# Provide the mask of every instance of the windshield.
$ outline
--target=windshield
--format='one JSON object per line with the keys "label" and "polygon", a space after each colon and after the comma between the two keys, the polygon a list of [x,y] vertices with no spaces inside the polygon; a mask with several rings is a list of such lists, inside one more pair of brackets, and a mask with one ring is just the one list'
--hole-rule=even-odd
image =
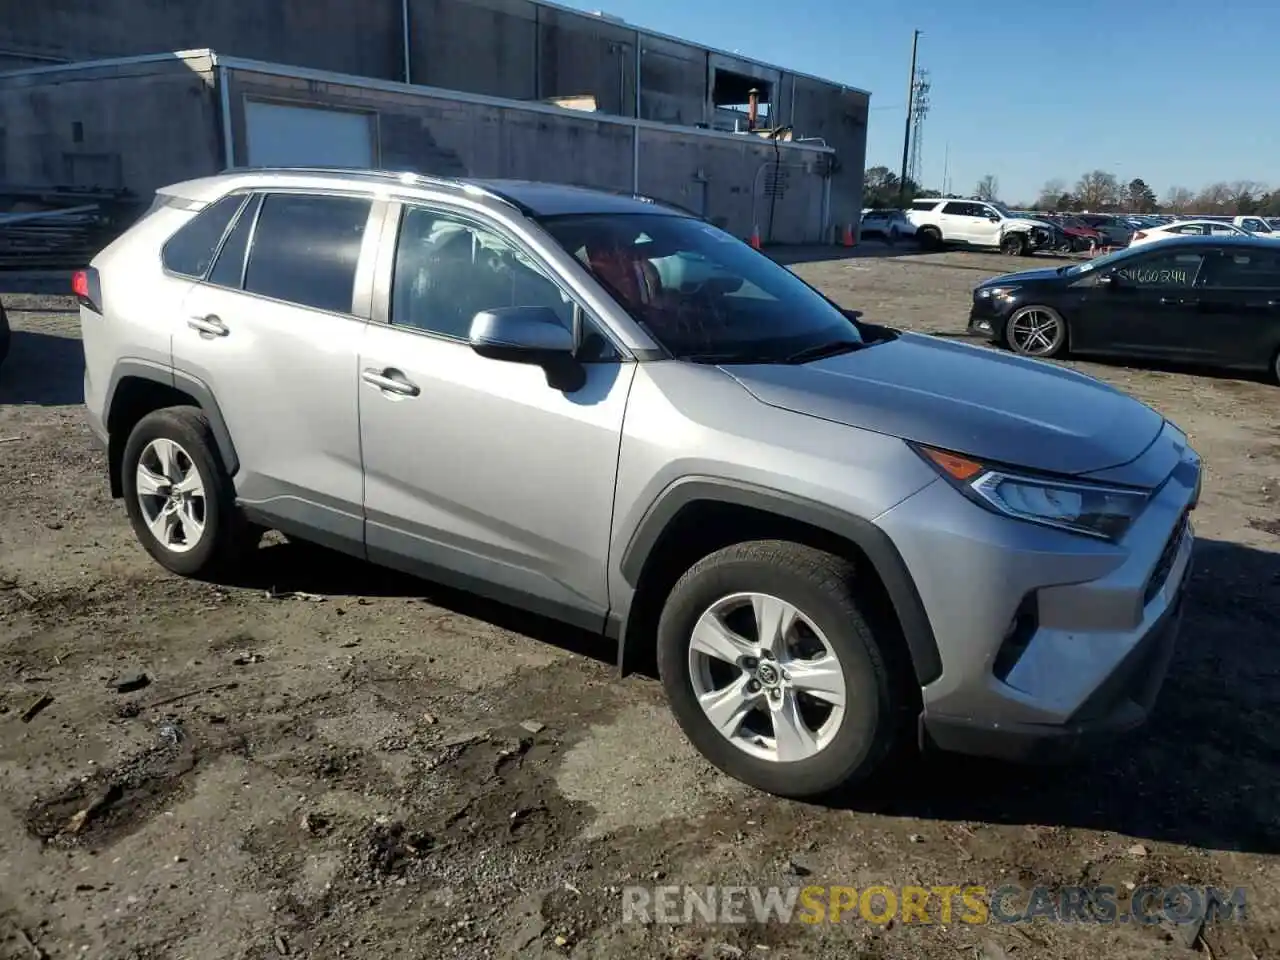
{"label": "windshield", "polygon": [[1126,259],[1130,256],[1145,249],[1140,247],[1138,248],[1124,248],[1107,255],[1097,257],[1087,261],[1059,268],[1059,272],[1068,276],[1074,276],[1089,273],[1106,267],[1119,261]]}
{"label": "windshield", "polygon": [[861,344],[860,331],[844,313],[789,271],[722,230],[695,218],[646,213],[573,215],[544,218],[541,223],[557,242],[581,261],[613,296],[664,348],[677,358],[716,363],[784,362],[797,355],[833,343]]}

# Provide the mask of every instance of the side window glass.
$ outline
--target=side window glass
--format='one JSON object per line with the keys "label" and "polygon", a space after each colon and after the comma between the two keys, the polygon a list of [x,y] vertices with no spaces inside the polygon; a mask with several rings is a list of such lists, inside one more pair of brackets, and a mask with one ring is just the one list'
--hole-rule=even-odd
{"label": "side window glass", "polygon": [[949,202],[944,207],[942,212],[949,215],[966,216],[973,215],[971,207],[973,205],[963,202]]}
{"label": "side window glass", "polygon": [[371,204],[368,199],[317,195],[273,194],[263,197],[245,273],[244,290],[311,308],[346,314],[351,313],[356,271]]}
{"label": "side window glass", "polygon": [[466,340],[474,315],[485,310],[518,306],[540,306],[550,308],[566,328],[572,328],[575,303],[521,251],[493,231],[446,214],[411,206],[405,208],[400,227],[393,277],[391,323]]}
{"label": "side window glass", "polygon": [[1272,290],[1280,289],[1280,253],[1250,250],[1237,252],[1221,252],[1207,261],[1205,268],[1206,275],[1204,285],[1211,288],[1264,289]]}
{"label": "side window glass", "polygon": [[224,197],[202,210],[174,234],[163,246],[161,256],[163,266],[171,272],[194,278],[203,278],[209,268],[222,237],[245,198],[241,193]]}
{"label": "side window glass", "polygon": [[1143,259],[1139,262],[1126,265],[1116,270],[1115,277],[1125,286],[1148,287],[1190,287],[1194,285],[1204,257],[1201,253],[1182,252],[1178,253],[1167,253]]}
{"label": "side window glass", "polygon": [[223,243],[213,267],[209,274],[208,281],[213,284],[238,289],[241,285],[244,269],[245,257],[248,247],[249,238],[261,199],[260,195],[255,195],[242,207],[230,232]]}

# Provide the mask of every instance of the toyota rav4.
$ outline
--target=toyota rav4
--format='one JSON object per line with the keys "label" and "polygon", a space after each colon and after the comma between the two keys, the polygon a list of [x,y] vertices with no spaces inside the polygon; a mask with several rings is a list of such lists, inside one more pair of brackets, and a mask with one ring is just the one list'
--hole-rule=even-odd
{"label": "toyota rav4", "polygon": [[109,481],[147,552],[171,572],[207,578],[242,560],[269,528],[572,623],[617,642],[622,669],[652,655],[677,721],[694,744],[723,771],[774,794],[809,797],[867,777],[903,738],[946,749],[1014,758],[1066,756],[1072,747],[1137,726],[1151,708],[1173,648],[1193,539],[1188,517],[1199,495],[1200,464],[1180,429],[1120,391],[1065,368],[868,323],[723,230],[653,200],[541,183],[443,180],[366,171],[244,170],[163,188],[149,213],[77,275],[89,423],[108,451]]}

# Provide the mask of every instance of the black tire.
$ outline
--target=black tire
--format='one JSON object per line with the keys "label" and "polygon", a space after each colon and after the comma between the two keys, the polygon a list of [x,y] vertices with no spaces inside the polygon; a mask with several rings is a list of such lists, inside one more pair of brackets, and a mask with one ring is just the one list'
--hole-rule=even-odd
{"label": "black tire", "polygon": [[942,248],[942,238],[940,232],[935,227],[922,227],[917,232],[918,241],[920,246],[927,250],[936,250]]}
{"label": "black tire", "polygon": [[1001,239],[1000,244],[1000,252],[1005,255],[1012,256],[1020,256],[1024,254],[1028,246],[1026,237],[1021,234],[1015,233],[1005,234]]}
{"label": "black tire", "polygon": [[[233,484],[223,463],[207,416],[198,407],[168,407],[152,412],[139,421],[128,438],[122,458],[121,477],[125,505],[136,536],[148,553],[162,566],[174,573],[188,577],[209,578],[241,558],[257,546],[263,531],[246,522],[235,506]],[[158,438],[176,442],[189,456],[204,487],[204,531],[199,542],[186,552],[177,552],[166,547],[148,527],[137,493],[138,463],[147,445]]]}
{"label": "black tire", "polygon": [[[728,775],[774,795],[802,799],[819,797],[867,779],[891,752],[904,726],[906,696],[901,676],[895,676],[897,659],[872,628],[858,597],[853,566],[838,557],[798,544],[782,541],[752,541],[727,547],[701,560],[682,576],[668,597],[659,622],[657,648],[659,673],[675,717],[688,738],[712,764]],[[703,613],[725,597],[744,592],[767,593],[796,606],[821,630],[839,661],[847,693],[844,715],[829,744],[814,756],[799,761],[783,762],[756,757],[734,745],[712,725],[697,700],[689,670],[689,649],[694,627]]]}
{"label": "black tire", "polygon": [[[1060,313],[1052,308],[1036,304],[1029,304],[1015,310],[1005,323],[1005,342],[1012,351],[1020,355],[1038,359],[1049,359],[1063,356],[1068,350],[1070,339],[1070,333],[1067,321]],[[1049,315],[1057,324],[1056,333],[1050,345],[1045,348],[1027,346],[1021,343],[1015,333],[1015,324],[1020,317],[1030,313],[1041,313]]]}

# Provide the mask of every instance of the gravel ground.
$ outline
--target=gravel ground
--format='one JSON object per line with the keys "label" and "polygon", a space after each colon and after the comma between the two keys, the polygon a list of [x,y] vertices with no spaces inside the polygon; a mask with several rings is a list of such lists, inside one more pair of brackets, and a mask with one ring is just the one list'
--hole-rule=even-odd
{"label": "gravel ground", "polygon": [[[828,808],[778,801],[724,779],[685,745],[651,677],[615,678],[612,647],[595,638],[304,546],[269,540],[237,581],[208,586],[165,575],[135,543],[82,419],[77,321],[59,283],[7,277],[0,287],[17,333],[0,380],[0,958],[480,957],[671,958],[1155,958],[1185,956],[1258,960],[1280,956],[1280,730],[1275,723],[1280,697],[1280,532],[1275,499],[1280,477],[1279,387],[1203,373],[1078,364],[1149,402],[1189,431],[1207,464],[1199,547],[1182,647],[1151,725],[1080,768],[1026,769],[946,757],[901,764],[877,791]],[[1168,884],[1248,887],[1248,922],[1184,928],[1088,924],[775,925],[622,923],[622,886],[656,884],[901,885]],[[963,331],[971,285],[1023,263],[973,253],[903,254],[866,247],[857,257],[790,256],[798,272],[868,319],[945,335]],[[53,698],[26,723],[21,716],[45,695]]]}

